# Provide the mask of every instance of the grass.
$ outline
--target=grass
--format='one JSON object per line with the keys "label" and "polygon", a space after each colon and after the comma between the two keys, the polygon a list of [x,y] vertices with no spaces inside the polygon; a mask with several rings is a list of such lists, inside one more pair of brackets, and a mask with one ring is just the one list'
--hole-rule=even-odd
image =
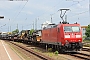
{"label": "grass", "polygon": [[90,47],[90,44],[86,44],[83,46],[87,47]]}
{"label": "grass", "polygon": [[51,52],[43,53],[46,55],[50,57],[55,59],[56,60],[68,60],[64,57],[59,55],[58,52],[59,51],[54,51],[56,52]]}
{"label": "grass", "polygon": [[47,51],[37,50],[39,49],[34,49],[34,51],[38,52],[43,54],[56,60],[67,60],[67,59],[61,56],[60,56],[58,51],[52,52],[52,48],[48,48],[48,50]]}
{"label": "grass", "polygon": [[90,44],[90,40],[83,40],[83,42],[89,42]]}
{"label": "grass", "polygon": [[83,45],[86,47],[90,47],[90,40],[83,40],[83,42],[87,43]]}
{"label": "grass", "polygon": [[57,51],[55,51],[54,54],[57,55],[60,53]]}

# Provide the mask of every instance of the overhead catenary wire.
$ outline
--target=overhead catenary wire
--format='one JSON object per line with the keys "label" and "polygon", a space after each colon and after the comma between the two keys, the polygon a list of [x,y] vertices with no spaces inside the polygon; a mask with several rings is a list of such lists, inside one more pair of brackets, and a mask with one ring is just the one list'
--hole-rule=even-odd
{"label": "overhead catenary wire", "polygon": [[70,17],[71,18],[76,16],[79,15],[89,12],[90,11],[83,11],[85,12],[81,12]]}
{"label": "overhead catenary wire", "polygon": [[[89,11],[84,11],[82,12],[81,12],[70,17],[71,18],[76,16],[79,15],[83,14],[88,12]],[[86,0],[83,0],[81,1],[71,5],[70,7],[71,7],[84,1]],[[75,2],[77,1],[72,1]]]}
{"label": "overhead catenary wire", "polygon": [[[9,18],[9,17],[6,19],[5,20],[9,20],[6,22],[6,25],[10,25],[10,21],[12,18]],[[20,6],[17,7],[20,8]],[[16,11],[17,13],[18,11]],[[21,3],[20,4],[21,5]],[[3,7],[4,7],[4,6]],[[8,8],[7,9],[8,9]],[[18,9],[17,9],[18,10]],[[15,10],[14,11],[15,11]],[[15,13],[16,14],[16,13]],[[15,16],[15,15],[14,16]],[[13,21],[14,21],[14,20]]]}
{"label": "overhead catenary wire", "polygon": [[[74,4],[73,4],[68,7],[69,8],[73,6],[82,2],[86,0],[78,1],[79,2],[71,0],[74,2],[78,2]],[[49,9],[49,10],[54,8],[58,5],[55,5],[55,6]],[[59,11],[55,11],[57,12],[52,13],[53,15],[57,13]],[[44,12],[41,16],[45,14]],[[45,16],[44,19],[46,19]],[[50,13],[49,15],[51,15]],[[60,5],[60,2],[59,3]],[[39,15],[39,17],[40,17],[40,16]]]}
{"label": "overhead catenary wire", "polygon": [[[69,8],[82,2],[86,0],[81,0],[83,1],[72,1],[74,2],[78,2],[76,3],[75,3],[69,6],[68,8]],[[87,12],[85,11],[86,12],[81,12],[76,15],[79,15]],[[53,15],[54,15],[59,11],[57,11],[52,14]],[[46,13],[43,13],[43,14],[39,16],[39,18],[43,15]],[[56,6],[53,7],[48,10],[55,8]],[[42,19],[46,19],[44,16]],[[50,16],[52,15],[50,14],[49,14]]]}
{"label": "overhead catenary wire", "polygon": [[[23,7],[21,8],[19,12],[17,10],[16,13],[18,12],[18,14],[14,17],[12,21],[14,22],[17,18],[26,5],[28,2],[28,0],[27,0]],[[21,6],[17,7],[20,8],[20,7]],[[21,4],[20,3],[20,5],[21,5]],[[11,20],[11,19],[10,18],[10,20]],[[16,24],[17,24],[17,23],[16,22]]]}
{"label": "overhead catenary wire", "polygon": [[[82,1],[76,3],[69,6],[69,7],[71,7],[82,2],[86,0],[82,0]],[[16,16],[16,19],[23,9],[22,7],[21,11],[18,13],[18,15]],[[48,9],[49,10],[55,8],[57,5],[53,6],[52,8]],[[44,12],[42,15],[39,16],[40,17],[45,14]],[[57,12],[53,13],[53,15],[56,14],[58,11]],[[77,15],[80,15],[81,13],[78,13]],[[44,17],[44,19],[47,19]],[[74,1],[73,2],[74,2]],[[25,4],[26,5],[26,4]],[[83,13],[82,14],[83,14]],[[50,14],[49,14],[50,15]],[[34,20],[35,20],[35,19]]]}
{"label": "overhead catenary wire", "polygon": [[[52,7],[47,10],[52,10],[54,8],[59,4],[61,3],[59,2]],[[47,12],[45,12],[37,17],[39,17],[39,18]],[[57,11],[52,14],[52,15],[56,14],[58,11]],[[46,19],[44,16],[43,19]],[[51,15],[50,13],[49,15]]]}
{"label": "overhead catenary wire", "polygon": [[[13,22],[15,21],[21,12],[24,8],[28,2],[28,0],[21,9],[18,14],[14,17]],[[16,25],[18,24],[17,22]],[[17,28],[17,27],[16,26],[16,28]]]}
{"label": "overhead catenary wire", "polygon": [[[22,7],[21,6],[21,2],[19,6],[18,8]],[[13,18],[13,21],[16,17],[15,15]],[[18,9],[15,14],[16,15],[19,9]],[[21,11],[20,9],[19,13]]]}
{"label": "overhead catenary wire", "polygon": [[[76,14],[69,17],[70,18],[72,18],[76,16],[81,15],[90,11],[86,10],[86,11],[80,12]],[[82,0],[81,2],[82,2],[86,0]],[[77,4],[81,3],[79,2],[77,3],[75,4]],[[74,2],[74,1],[73,0],[73,2]],[[73,6],[73,5],[72,4],[72,6]]]}
{"label": "overhead catenary wire", "polygon": [[[49,9],[48,10],[55,8],[59,3],[60,5],[59,1],[56,5]],[[39,16],[37,17],[40,18],[43,14],[44,16],[45,12]],[[37,16],[35,19],[35,23],[36,21]],[[58,12],[58,11],[54,13],[52,14],[54,14]],[[45,17],[44,19],[46,19]],[[28,25],[30,25],[29,23]],[[34,19],[33,18],[33,20],[34,20]],[[33,26],[34,26],[34,25],[33,24]],[[35,26],[36,26],[36,25],[35,24]],[[36,28],[37,30],[37,27]]]}
{"label": "overhead catenary wire", "polygon": [[[68,7],[71,7],[84,1],[86,0],[83,0],[79,2],[71,5]],[[60,2],[51,8],[47,10],[49,10],[54,8],[59,4],[60,4]],[[52,15],[56,14],[58,11],[57,11],[52,14]],[[46,13],[41,14],[43,15],[38,16],[39,18]],[[42,19],[46,19],[44,16]],[[73,2],[74,2],[74,1],[73,0]],[[29,25],[29,24],[28,23],[28,25]]]}
{"label": "overhead catenary wire", "polygon": [[[89,11],[84,11],[79,13],[78,13],[71,16],[68,18],[72,18],[79,15],[83,14],[88,12]],[[73,4],[68,7],[69,8],[75,5],[79,4],[84,1],[86,0],[78,1],[71,0],[71,1],[76,2],[78,3]],[[70,11],[71,11],[71,10],[70,9]]]}
{"label": "overhead catenary wire", "polygon": [[25,6],[28,2],[28,0],[21,9],[17,15],[14,20],[17,18]]}
{"label": "overhead catenary wire", "polygon": [[[17,17],[18,17],[25,6],[23,6],[23,7],[19,12],[17,15],[18,16],[15,16],[14,22]],[[78,3],[78,2],[68,7],[70,7],[80,3],[81,1]],[[77,14],[78,15],[82,14],[80,13],[85,14],[81,12]],[[56,7],[56,6],[51,7],[53,8],[49,8],[52,9]],[[56,11],[54,14],[53,12],[53,15],[57,13]],[[43,15],[38,16],[41,17]],[[85,0],[81,0],[83,1]],[[60,3],[60,2],[59,1],[59,3]],[[26,6],[26,3],[25,4]],[[48,8],[48,10],[49,10],[49,9]],[[44,14],[45,14],[45,13],[44,12]],[[49,15],[50,15],[50,14],[49,13]],[[75,16],[76,16],[77,15],[75,15]],[[34,19],[35,21],[35,18]]]}
{"label": "overhead catenary wire", "polygon": [[[15,20],[19,15],[25,6],[27,4],[28,0],[27,1],[24,5],[19,12],[14,18],[13,20],[10,18],[8,18],[8,21],[5,26],[9,24],[11,27],[10,23],[11,19],[14,23]],[[20,7],[21,6],[18,7],[19,9]],[[19,4],[21,5],[21,3]],[[16,12],[18,12],[17,10]],[[3,25],[2,27],[4,27]],[[0,28],[1,28],[1,27],[0,26]]]}
{"label": "overhead catenary wire", "polygon": [[71,7],[84,1],[86,0],[79,1],[75,1],[71,0],[74,2],[78,2],[69,6],[70,7]]}

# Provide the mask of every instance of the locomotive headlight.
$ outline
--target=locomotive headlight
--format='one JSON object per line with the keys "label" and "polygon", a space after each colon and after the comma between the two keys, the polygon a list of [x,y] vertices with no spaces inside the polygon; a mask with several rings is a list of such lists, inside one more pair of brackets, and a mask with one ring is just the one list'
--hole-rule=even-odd
{"label": "locomotive headlight", "polygon": [[65,40],[66,44],[64,45],[68,46],[69,42],[68,40]]}
{"label": "locomotive headlight", "polygon": [[76,38],[81,38],[81,35],[76,35]]}
{"label": "locomotive headlight", "polygon": [[77,40],[80,42],[82,40]]}
{"label": "locomotive headlight", "polygon": [[70,35],[65,35],[65,38],[70,38]]}
{"label": "locomotive headlight", "polygon": [[65,42],[68,43],[69,43],[67,39]]}

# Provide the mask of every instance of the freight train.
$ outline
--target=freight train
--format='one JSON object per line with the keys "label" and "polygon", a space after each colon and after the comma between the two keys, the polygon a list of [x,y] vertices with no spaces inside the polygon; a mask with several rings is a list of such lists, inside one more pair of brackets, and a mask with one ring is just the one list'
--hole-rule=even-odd
{"label": "freight train", "polygon": [[[59,23],[60,24],[56,24],[48,23],[50,24],[45,23],[48,24],[42,28],[44,29],[38,30],[36,30],[30,34],[30,31],[32,30],[27,30],[21,31],[21,33],[17,35],[14,35],[13,37],[14,39],[12,40],[17,41],[15,40],[26,42],[32,42],[36,43],[43,44],[47,47],[45,48],[49,47],[53,47],[51,48],[56,49],[59,51],[65,52],[66,51],[80,51],[78,50],[82,49],[83,45],[82,44],[82,33],[80,24],[77,23],[77,22],[73,24],[69,24],[69,23],[63,20],[64,21]],[[63,16],[65,15],[61,16],[62,20],[63,18]]]}
{"label": "freight train", "polygon": [[58,51],[65,51],[63,52],[68,51],[78,51],[83,48],[81,47],[83,46],[82,43],[82,33],[81,29],[80,24],[76,23],[72,24],[61,22],[63,23],[56,24],[58,25],[54,24],[48,24],[46,28],[45,26],[42,30],[36,30],[31,34],[33,35],[29,35],[30,30],[26,30],[22,32],[18,35],[14,35],[13,37],[15,42],[17,39],[18,41],[33,42],[43,44],[47,45],[45,46],[50,46],[56,49],[58,49]]}

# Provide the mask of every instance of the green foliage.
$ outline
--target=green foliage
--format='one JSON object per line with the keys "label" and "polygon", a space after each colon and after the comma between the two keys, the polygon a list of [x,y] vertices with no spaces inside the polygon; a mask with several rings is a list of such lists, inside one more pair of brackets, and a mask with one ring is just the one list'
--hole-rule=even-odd
{"label": "green foliage", "polygon": [[30,30],[30,34],[31,36],[34,31],[34,29],[32,29]]}
{"label": "green foliage", "polygon": [[83,36],[83,41],[84,39],[88,36]]}
{"label": "green foliage", "polygon": [[86,44],[83,46],[87,47],[90,47],[90,44]]}
{"label": "green foliage", "polygon": [[90,40],[83,40],[83,42],[88,43],[90,43]]}
{"label": "green foliage", "polygon": [[90,25],[89,23],[88,28],[86,28],[86,33],[84,34],[88,37],[90,37]]}
{"label": "green foliage", "polygon": [[86,36],[83,36],[83,38],[86,38]]}
{"label": "green foliage", "polygon": [[60,53],[57,51],[55,51],[54,54],[57,55]]}
{"label": "green foliage", "polygon": [[53,53],[49,52],[51,53],[48,53],[48,56],[53,57]]}
{"label": "green foliage", "polygon": [[20,32],[19,31],[17,28],[16,30],[12,31],[12,34],[16,34]]}
{"label": "green foliage", "polygon": [[52,52],[52,48],[48,48],[48,51],[51,52]]}

